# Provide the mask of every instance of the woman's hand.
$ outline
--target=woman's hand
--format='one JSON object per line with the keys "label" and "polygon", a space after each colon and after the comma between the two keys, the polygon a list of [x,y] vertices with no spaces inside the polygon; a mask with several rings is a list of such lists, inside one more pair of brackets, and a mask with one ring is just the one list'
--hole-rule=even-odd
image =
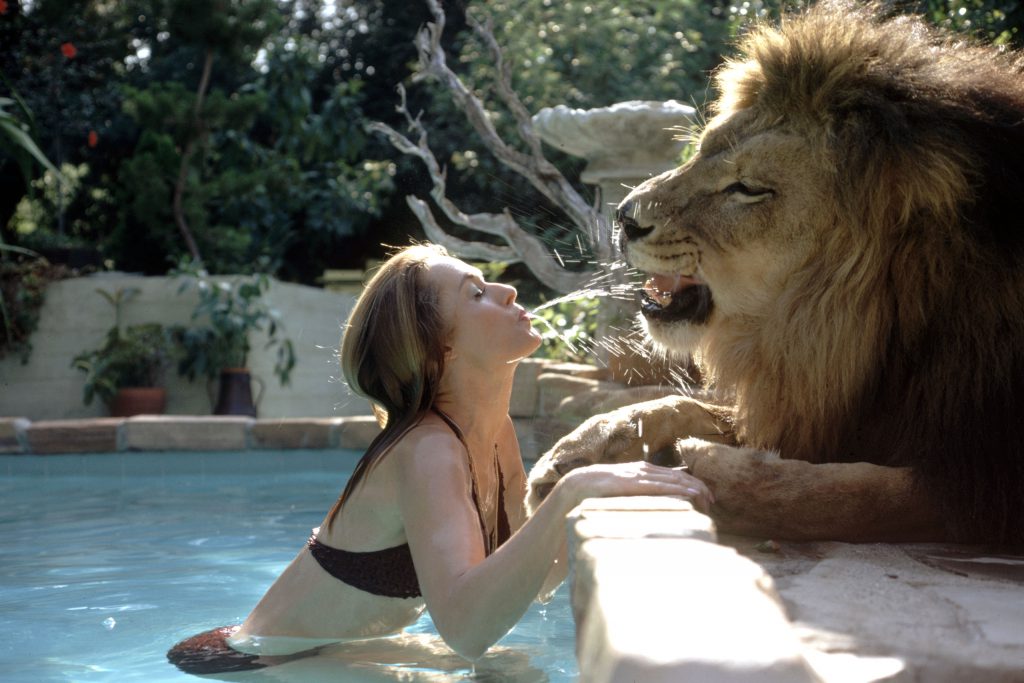
{"label": "woman's hand", "polygon": [[640,461],[616,464],[600,464],[577,468],[566,474],[557,486],[568,488],[579,504],[585,498],[641,495],[656,496],[679,496],[690,500],[698,510],[707,513],[715,497],[703,482],[680,468],[663,467]]}

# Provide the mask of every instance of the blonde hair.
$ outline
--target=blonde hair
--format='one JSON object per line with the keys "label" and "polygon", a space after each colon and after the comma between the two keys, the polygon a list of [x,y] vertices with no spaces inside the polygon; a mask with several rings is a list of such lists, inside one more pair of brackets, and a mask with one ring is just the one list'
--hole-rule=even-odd
{"label": "blonde hair", "polygon": [[344,377],[352,391],[369,399],[383,430],[372,442],[354,470],[344,490],[328,515],[328,527],[332,524],[347,499],[369,472],[411,428],[418,424],[437,398],[443,373],[448,329],[439,307],[438,292],[427,283],[424,276],[429,259],[449,255],[443,247],[431,244],[415,244],[395,252],[375,273],[358,299],[345,327],[341,342],[341,366]]}

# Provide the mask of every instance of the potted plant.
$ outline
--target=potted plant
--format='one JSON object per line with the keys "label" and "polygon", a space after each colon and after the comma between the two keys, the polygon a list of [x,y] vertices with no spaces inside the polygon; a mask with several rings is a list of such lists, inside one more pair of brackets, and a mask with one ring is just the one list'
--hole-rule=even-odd
{"label": "potted plant", "polygon": [[163,413],[166,402],[166,389],[160,385],[164,371],[169,362],[169,339],[162,325],[158,323],[148,323],[124,327],[121,320],[121,306],[138,293],[137,289],[117,289],[113,294],[102,290],[96,290],[115,307],[115,324],[108,332],[100,348],[81,353],[73,359],[72,365],[86,373],[83,395],[84,404],[88,405],[98,396],[107,406],[112,417]]}
{"label": "potted plant", "polygon": [[[171,333],[179,349],[178,373],[192,380],[199,376],[206,376],[209,383],[218,380],[218,387],[213,410],[214,414],[256,415],[263,381],[252,376],[247,364],[251,348],[250,335],[263,332],[266,336],[265,348],[277,347],[274,371],[282,386],[287,386],[295,361],[293,342],[284,335],[278,312],[268,306],[262,299],[270,284],[269,277],[264,274],[231,278],[212,278],[205,270],[186,266],[178,271],[188,278],[178,292],[185,291],[194,285],[198,294],[198,300],[192,314],[193,325],[172,327]],[[251,385],[254,380],[260,387],[260,394],[253,400]]]}

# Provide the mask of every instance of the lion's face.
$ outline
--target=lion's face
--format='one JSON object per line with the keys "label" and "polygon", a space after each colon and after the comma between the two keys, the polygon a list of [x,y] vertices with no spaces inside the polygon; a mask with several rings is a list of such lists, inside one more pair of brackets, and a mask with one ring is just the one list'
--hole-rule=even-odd
{"label": "lion's face", "polygon": [[831,172],[807,139],[778,126],[757,126],[754,112],[746,111],[714,119],[705,131],[700,152],[685,165],[642,183],[621,203],[617,215],[622,253],[631,265],[649,275],[641,302],[642,319],[652,340],[669,352],[684,353],[693,349],[710,330],[737,332],[769,315],[785,295],[790,276],[811,258],[822,225],[832,215],[824,199]]}

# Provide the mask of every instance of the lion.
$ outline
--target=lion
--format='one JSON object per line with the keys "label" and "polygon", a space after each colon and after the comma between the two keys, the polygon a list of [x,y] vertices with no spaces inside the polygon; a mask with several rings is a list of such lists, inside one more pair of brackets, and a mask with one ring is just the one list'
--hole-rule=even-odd
{"label": "lion", "polygon": [[636,187],[617,208],[618,243],[627,263],[649,275],[640,304],[640,322],[656,347],[681,358],[693,353],[707,381],[706,394],[676,395],[591,417],[547,452],[530,471],[529,505],[533,510],[559,478],[575,466],[643,458],[686,467],[714,493],[711,515],[722,532],[779,539],[866,542],[953,541],[1021,546],[1024,540],[1024,60],[1020,54],[949,35],[912,16],[888,16],[878,4],[829,2],[750,32],[713,79],[719,94],[693,159]]}

